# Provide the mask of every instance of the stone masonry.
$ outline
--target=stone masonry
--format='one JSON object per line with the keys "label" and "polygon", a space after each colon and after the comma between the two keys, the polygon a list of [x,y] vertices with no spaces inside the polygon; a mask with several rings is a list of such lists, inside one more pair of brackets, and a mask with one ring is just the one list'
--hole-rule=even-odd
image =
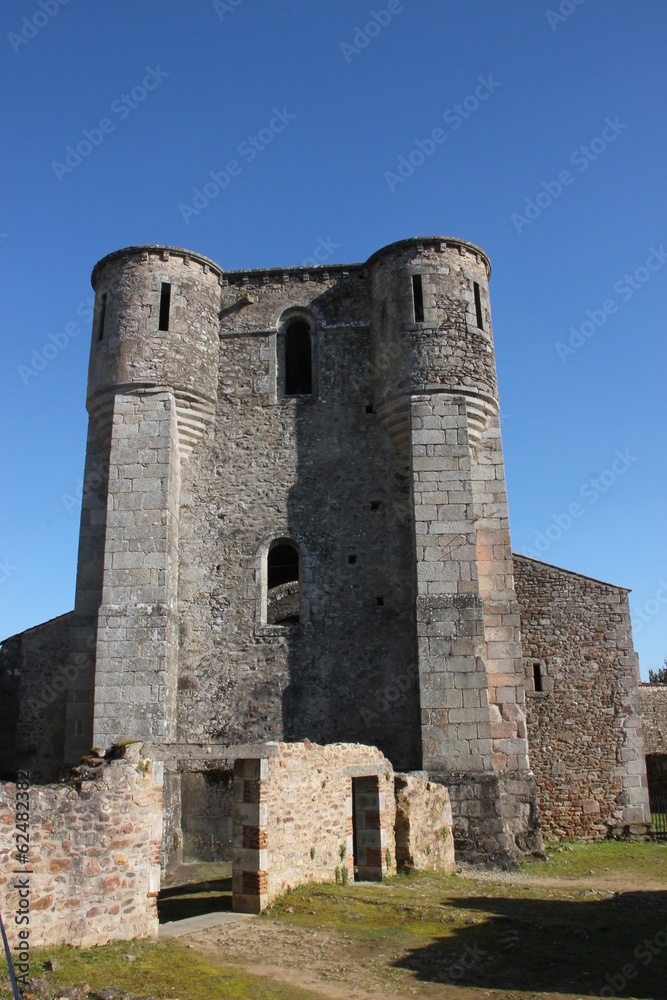
{"label": "stone masonry", "polygon": [[416,772],[409,774],[396,774],[395,779],[396,811],[396,858],[398,870],[418,870],[451,871],[455,866],[455,855],[452,831],[452,812],[448,790],[443,786],[429,781],[425,772]]}
{"label": "stone masonry", "polygon": [[[520,561],[511,552],[489,292],[490,262],[478,246],[452,237],[422,237],[391,244],[360,264],[231,271],[191,251],[161,246],[132,247],[107,255],[92,271],[96,296],[87,397],[90,418],[85,475],[95,485],[84,493],[75,606],[68,624],[66,717],[51,711],[53,769],[125,739],[144,740],[165,764],[163,860],[178,861],[183,840],[182,803],[196,812],[198,796],[215,815],[207,785],[190,778],[181,790],[187,748],[231,768],[232,748],[242,744],[370,744],[398,771],[419,770],[450,791],[456,847],[461,856],[506,862],[542,850],[536,782],[529,757],[524,665],[543,646],[570,646],[572,672],[604,662],[610,693],[591,702],[592,711],[611,712],[615,743],[606,741],[598,780],[603,791],[578,797],[600,802],[600,822],[576,822],[591,835],[602,835],[608,821],[636,831],[646,818],[643,753],[637,731],[632,641],[619,596],[621,615],[580,634],[578,615],[587,619],[594,592],[571,587],[569,574],[528,573],[530,599],[518,602],[514,574]],[[36,668],[14,641],[0,683],[16,701]],[[560,588],[566,605],[555,640],[540,605]],[[542,779],[540,792],[549,831],[557,826],[550,796],[571,791]],[[208,821],[186,816],[188,843],[204,842]],[[600,584],[601,622],[620,590]],[[540,730],[534,754],[544,775],[548,741]],[[0,765],[9,774],[22,757],[5,750]],[[560,705],[542,726],[561,729]]]}
{"label": "stone masonry", "polygon": [[277,894],[308,881],[354,881],[355,877],[379,879],[396,871],[394,776],[391,764],[376,748],[345,744],[319,746],[308,742],[270,744],[258,749],[259,757],[236,760],[234,772],[234,857],[233,892],[234,910],[259,913]]}
{"label": "stone masonry", "polygon": [[639,695],[643,727],[648,787],[651,795],[667,797],[667,684],[640,684]]}
{"label": "stone masonry", "polygon": [[514,556],[516,589],[521,612],[531,762],[537,783],[545,837],[592,839],[627,832],[643,833],[650,821],[637,678],[637,664],[632,643],[627,591],[523,557]]}
{"label": "stone masonry", "polygon": [[[118,759],[88,758],[89,764],[77,768],[65,784],[38,786],[30,788],[27,826],[29,837],[28,876],[12,873],[18,869],[17,836],[19,818],[17,812],[17,784],[0,783],[0,907],[12,949],[17,949],[19,932],[27,927],[31,947],[67,943],[83,947],[136,937],[157,936],[158,923],[156,901],[160,883],[159,855],[162,837],[162,764],[141,755],[141,744],[134,744]],[[29,915],[29,924],[14,918],[25,913]]]}

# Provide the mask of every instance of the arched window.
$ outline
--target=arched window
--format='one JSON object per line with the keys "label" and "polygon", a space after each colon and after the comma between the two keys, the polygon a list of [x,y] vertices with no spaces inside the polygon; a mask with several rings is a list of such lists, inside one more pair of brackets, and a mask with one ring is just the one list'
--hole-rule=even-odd
{"label": "arched window", "polygon": [[300,587],[299,554],[295,544],[285,540],[280,540],[273,543],[267,555],[267,599],[266,620],[267,624],[293,624],[300,622],[300,606],[301,602]]}
{"label": "arched window", "polygon": [[313,387],[312,343],[310,326],[305,320],[296,319],[287,326],[285,333],[285,395],[307,395],[312,393]]}

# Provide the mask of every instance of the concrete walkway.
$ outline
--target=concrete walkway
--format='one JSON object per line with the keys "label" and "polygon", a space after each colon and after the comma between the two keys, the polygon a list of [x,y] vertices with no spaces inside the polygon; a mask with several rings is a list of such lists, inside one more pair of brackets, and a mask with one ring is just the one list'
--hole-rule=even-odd
{"label": "concrete walkway", "polygon": [[178,937],[219,925],[251,918],[254,914],[237,913],[225,911],[200,915],[176,921],[167,922],[159,926],[158,939],[164,939]]}

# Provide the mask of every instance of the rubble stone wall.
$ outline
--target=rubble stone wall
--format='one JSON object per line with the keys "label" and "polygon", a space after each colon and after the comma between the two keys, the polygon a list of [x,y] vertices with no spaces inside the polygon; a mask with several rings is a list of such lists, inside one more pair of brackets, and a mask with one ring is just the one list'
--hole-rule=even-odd
{"label": "rubble stone wall", "polygon": [[667,685],[659,685],[639,684],[639,696],[643,725],[644,742],[646,754],[667,754]]}
{"label": "rubble stone wall", "polygon": [[[334,881],[337,876],[353,882],[355,862],[365,862],[363,877],[368,877],[368,867],[375,867],[377,878],[396,872],[394,776],[391,764],[377,748],[351,744],[320,745],[305,742],[268,744],[258,749],[259,757],[236,760],[234,774],[234,839],[233,882],[234,910],[257,913],[280,893],[309,881]],[[377,782],[377,808],[372,830],[369,809],[364,808],[362,830],[358,830],[361,858],[354,858],[353,813],[353,778],[373,779]],[[362,835],[370,831],[368,845]]]}
{"label": "rubble stone wall", "polygon": [[530,759],[537,783],[544,837],[595,840],[614,834],[643,832],[649,820],[647,784],[638,689],[636,655],[633,650],[627,591],[521,556],[513,556],[516,591],[521,613]]}
{"label": "rubble stone wall", "polygon": [[417,870],[452,871],[455,865],[454,842],[452,832],[452,810],[448,790],[442,785],[429,781],[425,771],[395,775],[396,817],[396,858],[398,870]]}
{"label": "rubble stone wall", "polygon": [[643,726],[648,786],[651,796],[667,796],[667,685],[658,685],[640,684],[639,692]]}
{"label": "rubble stone wall", "polygon": [[[30,947],[67,943],[84,947],[120,940],[157,935],[158,923],[156,901],[160,880],[159,855],[162,836],[162,764],[141,756],[141,743],[126,747],[123,759],[90,759],[92,765],[75,768],[66,783],[30,787],[27,811],[22,783],[0,783],[0,905],[12,949],[18,948],[20,931],[28,929]],[[28,864],[21,864],[16,844],[29,844]],[[30,924],[16,921],[27,911]],[[29,873],[13,873],[24,867]]]}

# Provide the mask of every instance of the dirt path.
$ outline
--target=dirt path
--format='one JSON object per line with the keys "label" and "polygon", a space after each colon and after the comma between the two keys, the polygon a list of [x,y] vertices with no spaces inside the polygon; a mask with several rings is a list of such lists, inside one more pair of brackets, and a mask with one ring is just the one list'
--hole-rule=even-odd
{"label": "dirt path", "polygon": [[635,873],[626,873],[619,871],[602,872],[584,876],[546,876],[509,872],[490,872],[473,869],[459,871],[459,877],[492,884],[510,884],[521,886],[556,888],[561,890],[574,889],[591,889],[610,892],[654,892],[667,890],[667,873],[663,867],[656,866],[656,875],[643,875],[640,881]]}
{"label": "dirt path", "polygon": [[[563,1000],[594,995],[577,991],[569,993],[561,987],[556,992],[495,988],[458,985],[454,971],[457,958],[429,954],[425,938],[424,956],[411,965],[404,960],[415,943],[414,937],[409,941],[390,931],[368,937],[346,932],[347,925],[330,926],[316,923],[306,926],[264,916],[200,931],[183,940],[210,959],[249,973],[265,976],[289,987],[311,991],[314,995],[337,1000],[367,1000],[379,997],[396,1000],[417,996],[432,1000],[529,1000],[533,998]],[[572,895],[592,897],[593,902],[605,902],[616,894],[636,894],[639,904],[644,894],[649,908],[661,905],[667,885],[662,864],[654,877],[652,872],[642,876],[614,871],[574,877],[491,871],[462,867],[451,899],[454,906],[458,897],[466,910],[467,885],[475,888],[477,897],[484,896],[488,887],[489,896],[507,897],[505,886],[532,889],[532,898],[540,901],[545,891],[545,906],[553,905],[553,895],[569,902],[565,905],[585,905],[582,901],[572,902]],[[518,947],[509,940],[514,931],[508,930],[508,947]],[[476,919],[467,918],[464,924],[476,924]],[[579,927],[575,932],[587,936],[587,932]],[[421,893],[413,902],[424,899]]]}
{"label": "dirt path", "polygon": [[[295,928],[277,921],[257,918],[238,924],[232,924],[191,935],[188,939],[190,946],[219,961],[224,954],[224,964],[258,975],[265,975],[275,981],[337,1000],[367,1000],[381,996],[390,1000],[402,1000],[406,997],[417,996],[442,1000],[450,988],[438,984],[416,983],[412,971],[392,967],[392,963],[403,956],[404,948],[378,947],[371,953],[361,948],[359,942],[336,930]],[[457,999],[480,998],[482,991],[457,989]],[[388,986],[387,978],[396,980]]]}

